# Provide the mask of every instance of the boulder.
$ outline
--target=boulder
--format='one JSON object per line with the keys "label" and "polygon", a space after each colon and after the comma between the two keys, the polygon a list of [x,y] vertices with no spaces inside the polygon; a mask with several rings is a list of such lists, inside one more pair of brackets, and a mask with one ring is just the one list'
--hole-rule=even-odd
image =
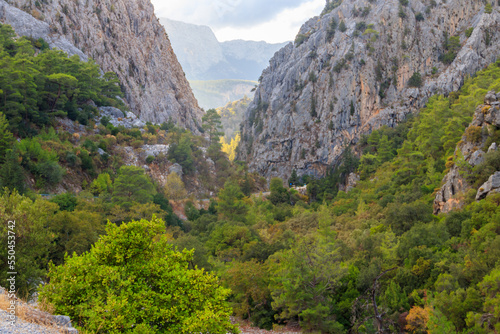
{"label": "boulder", "polygon": [[478,190],[476,197],[476,201],[483,199],[492,193],[496,193],[500,191],[500,171],[498,171],[489,177],[488,181],[483,184]]}
{"label": "boulder", "polygon": [[175,172],[178,176],[182,177],[183,175],[183,171],[182,166],[177,163],[176,163],[171,166],[170,166],[168,170],[169,170],[169,174],[173,173]]}

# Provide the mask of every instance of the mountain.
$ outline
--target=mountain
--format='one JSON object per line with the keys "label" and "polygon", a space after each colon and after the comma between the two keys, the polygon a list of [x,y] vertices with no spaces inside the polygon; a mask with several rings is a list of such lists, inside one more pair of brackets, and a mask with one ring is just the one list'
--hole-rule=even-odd
{"label": "mountain", "polygon": [[300,174],[324,176],[329,168],[338,164],[345,146],[358,143],[361,136],[385,125],[392,127],[423,106],[432,94],[447,94],[461,87],[466,77],[496,60],[500,52],[500,46],[498,33],[500,20],[497,1],[487,11],[483,2],[472,0],[424,1],[385,0],[328,1],[322,14],[307,21],[301,28],[295,41],[282,48],[270,61],[270,65],[263,73],[253,101],[245,113],[239,159],[247,161],[250,169],[269,178],[274,176],[287,177],[295,170]]}
{"label": "mountain", "polygon": [[172,20],[165,18],[160,18],[160,22],[165,27],[174,50],[189,80],[209,80],[232,79],[257,80],[264,68],[268,66],[269,59],[287,43],[269,44],[265,42],[247,41],[239,40],[220,43],[211,29],[206,26],[200,26]]}
{"label": "mountain", "polygon": [[[139,115],[142,120],[160,123],[171,119],[180,125],[197,132],[201,121],[202,111],[199,107],[176,57],[163,27],[155,16],[153,6],[149,0],[137,0],[129,1],[121,0],[105,3],[90,1],[83,2],[66,0],[38,1],[23,0],[14,2],[10,6],[6,1],[0,0],[0,18],[2,22],[10,24],[21,34],[41,38],[38,27],[43,26],[46,39],[72,43],[86,55],[96,61],[104,72],[113,71],[118,75],[126,99],[132,110]],[[37,20],[45,23],[35,23],[16,8],[21,9]]]}
{"label": "mountain", "polygon": [[190,84],[197,99],[201,107],[207,110],[213,108],[218,108],[231,102],[239,100],[249,96],[253,96],[253,91],[258,82],[254,81],[231,79],[224,80],[190,81]]}

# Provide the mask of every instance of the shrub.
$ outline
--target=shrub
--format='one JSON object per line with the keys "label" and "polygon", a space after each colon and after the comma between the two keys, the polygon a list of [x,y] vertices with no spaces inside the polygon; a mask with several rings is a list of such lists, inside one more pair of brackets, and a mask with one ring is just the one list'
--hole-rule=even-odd
{"label": "shrub", "polygon": [[119,226],[109,223],[106,232],[90,251],[80,255],[66,256],[64,265],[57,267],[51,264],[49,272],[50,283],[40,288],[40,300],[54,307],[56,313],[68,315],[90,332],[114,333],[118,332],[141,333],[237,333],[237,327],[231,324],[229,318],[231,311],[225,301],[230,291],[219,286],[217,277],[198,269],[189,270],[189,264],[193,257],[193,251],[177,252],[169,242],[163,221],[153,217],[152,221],[140,220]]}
{"label": "shrub", "polygon": [[177,200],[185,198],[187,195],[187,191],[185,190],[185,186],[181,178],[178,174],[174,172],[169,175],[168,175],[166,184],[164,190],[165,190],[165,194],[167,198],[173,200]]}
{"label": "shrub", "polygon": [[59,183],[62,179],[64,172],[57,162],[52,161],[48,161],[37,164],[36,168],[38,173],[46,183],[51,186]]}
{"label": "shrub", "polygon": [[421,75],[419,72],[415,72],[409,80],[408,82],[408,86],[411,87],[417,87],[415,88],[421,87],[423,83]]}
{"label": "shrub", "polygon": [[300,46],[303,43],[307,40],[309,36],[304,34],[298,34],[296,37],[294,42],[296,47]]}
{"label": "shrub", "polygon": [[345,32],[347,29],[347,28],[344,21],[342,20],[340,23],[338,28],[341,32]]}
{"label": "shrub", "polygon": [[469,142],[475,143],[479,142],[482,138],[482,127],[478,126],[470,125],[466,130],[466,137]]}
{"label": "shrub", "polygon": [[66,211],[73,212],[76,207],[78,203],[78,201],[75,195],[70,193],[66,193],[62,194],[59,194],[54,197],[49,201],[58,204],[61,211],[65,210]]}
{"label": "shrub", "polygon": [[474,28],[472,27],[470,28],[468,28],[465,32],[466,37],[469,38],[472,34],[474,30]]}
{"label": "shrub", "polygon": [[490,14],[492,13],[492,7],[491,3],[488,2],[485,6],[485,13]]}
{"label": "shrub", "polygon": [[424,21],[425,18],[424,17],[422,13],[420,12],[418,13],[417,13],[415,17],[417,21]]}
{"label": "shrub", "polygon": [[146,162],[147,164],[151,164],[155,159],[155,157],[151,155],[149,155],[148,157],[147,155]]}

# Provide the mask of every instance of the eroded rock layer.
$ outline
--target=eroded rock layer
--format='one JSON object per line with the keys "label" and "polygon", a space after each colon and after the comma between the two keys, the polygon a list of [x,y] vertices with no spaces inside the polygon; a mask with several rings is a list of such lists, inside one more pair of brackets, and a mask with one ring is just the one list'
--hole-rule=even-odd
{"label": "eroded rock layer", "polygon": [[[199,107],[181,67],[177,60],[165,31],[155,15],[153,6],[149,0],[116,0],[112,1],[90,0],[55,0],[47,1],[15,0],[7,3],[20,9],[36,18],[49,24],[51,35],[62,36],[98,63],[104,71],[112,71],[117,73],[126,95],[126,99],[133,111],[137,113],[142,120],[160,123],[171,119],[180,125],[197,132],[201,121],[202,111]],[[5,11],[10,10],[5,1],[1,0],[5,18]],[[10,18],[15,21],[16,15]]]}
{"label": "eroded rock layer", "polygon": [[242,131],[239,158],[248,162],[251,170],[257,171],[268,178],[276,176],[287,178],[295,168],[299,174],[324,175],[328,167],[338,162],[345,145],[356,143],[360,136],[384,125],[393,126],[424,105],[432,94],[447,94],[461,87],[465,78],[497,59],[500,49],[498,33],[500,26],[499,5],[495,2],[491,13],[485,13],[483,1],[473,0],[450,0],[444,1],[410,0],[408,5],[400,5],[399,0],[345,0],[330,2],[342,3],[328,13],[311,19],[302,26],[296,40],[279,51],[272,59],[268,68],[264,71],[253,101],[246,113]]}

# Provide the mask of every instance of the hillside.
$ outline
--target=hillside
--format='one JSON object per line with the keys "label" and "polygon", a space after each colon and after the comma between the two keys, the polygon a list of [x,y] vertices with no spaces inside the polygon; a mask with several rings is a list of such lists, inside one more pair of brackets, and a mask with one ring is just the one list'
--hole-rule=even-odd
{"label": "hillside", "polygon": [[240,40],[224,42],[219,42],[211,29],[206,26],[200,26],[172,20],[165,18],[160,18],[160,23],[165,27],[173,48],[189,80],[217,80],[226,79],[257,80],[261,74],[263,69],[268,66],[270,58],[282,47],[288,43],[270,44],[265,42],[247,41]]}
{"label": "hillside", "polygon": [[[112,3],[77,2],[66,0],[45,1],[35,2],[28,0],[15,1],[9,5],[6,1],[0,0],[0,21],[10,24],[22,34],[45,39],[49,41],[59,35],[73,44],[90,58],[94,59],[104,72],[112,71],[116,73],[125,94],[125,98],[131,109],[143,120],[159,123],[167,121],[171,118],[177,124],[198,133],[202,113],[173,51],[169,39],[154,13],[154,8],[149,0],[117,1]],[[35,21],[47,23],[42,31],[37,28],[41,25]],[[29,14],[24,16],[13,5]],[[33,15],[37,20],[33,21]]]}
{"label": "hillside", "polygon": [[[497,144],[500,140],[500,60],[465,81],[461,90],[446,97],[434,95],[419,113],[393,128],[385,126],[360,139],[357,149],[362,155],[357,159],[349,149],[342,155],[340,167],[323,179],[293,176],[289,183],[308,185],[305,193],[283,187],[282,179],[272,179],[268,196],[251,196],[253,177],[243,169],[216,177],[227,180],[207,209],[186,203],[186,220],[181,224],[163,209],[170,205],[160,189],[151,201],[144,175],[132,167],[123,167],[115,174],[100,173],[90,187],[97,197],[82,193],[77,196],[66,194],[47,200],[6,192],[0,195],[0,218],[16,221],[16,228],[24,234],[17,247],[25,275],[18,277],[19,288],[29,287],[35,277],[51,280],[40,291],[40,299],[56,312],[71,316],[74,325],[83,330],[139,325],[150,333],[170,333],[169,329],[157,330],[165,321],[164,315],[153,312],[134,317],[134,309],[162,309],[176,317],[168,326],[174,326],[186,318],[205,329],[207,324],[191,317],[194,312],[211,312],[196,302],[220,294],[215,300],[220,310],[212,325],[215,333],[233,333],[237,330],[227,322],[231,312],[257,326],[282,332],[289,328],[327,333],[426,332],[432,334],[459,332],[484,334],[499,331],[500,319],[497,309],[500,283],[499,184],[495,181],[500,167]],[[440,199],[439,188],[457,166],[470,185],[470,189],[453,195],[461,204],[452,212],[433,215],[433,204]],[[41,134],[33,139],[48,147],[70,146],[50,134]],[[475,152],[483,151],[484,157],[474,162],[459,152],[472,143]],[[146,138],[175,138],[180,131],[173,128]],[[178,302],[169,304],[168,293],[177,297],[188,312],[177,312]],[[20,159],[10,159],[0,169],[2,174]],[[216,274],[225,289],[215,285],[214,276],[204,276],[207,271]],[[178,147],[184,149],[188,133],[181,133]],[[354,178],[346,192],[338,190],[341,184]],[[134,187],[134,198],[127,199],[127,187]],[[135,136],[132,129],[116,139]],[[119,302],[121,309],[115,309],[117,302],[101,303],[104,298]],[[126,290],[130,277],[139,278]],[[47,273],[48,259],[56,263]],[[186,250],[177,253],[172,250],[172,245]],[[76,255],[64,258],[63,253],[74,251]],[[175,263],[165,271],[167,260]],[[207,283],[206,293],[197,294]],[[157,219],[158,215],[165,215],[166,222]],[[149,295],[145,304],[139,296]],[[42,254],[45,261],[33,261]],[[111,311],[122,316],[109,317]],[[231,306],[222,302],[227,296]],[[195,284],[195,277],[205,278]],[[176,189],[172,184],[163,190]]]}
{"label": "hillside", "polygon": [[288,178],[295,169],[299,175],[306,174],[317,176],[325,176],[328,168],[337,164],[346,145],[358,143],[361,136],[385,125],[392,127],[423,106],[432,94],[448,94],[461,86],[466,78],[497,59],[500,53],[498,35],[500,16],[498,3],[492,3],[492,9],[486,14],[484,2],[472,0],[427,1],[419,0],[408,1],[386,0],[371,1],[356,0],[352,1],[329,1],[321,16],[312,18],[302,26],[293,45],[289,44],[276,54],[263,74],[253,102],[245,114],[239,158],[248,162],[250,169],[270,178],[276,176]]}
{"label": "hillside", "polygon": [[[148,73],[149,89],[165,87],[167,96],[181,86],[161,86],[175,79],[177,65],[166,48],[160,60],[147,46],[166,37],[156,21],[150,2],[139,0],[107,2],[58,0],[29,2],[22,11],[0,0],[0,21],[0,37],[0,222],[0,324],[0,333],[42,332],[155,334],[190,333],[233,334],[260,333],[373,334],[487,334],[500,332],[500,45],[500,2],[469,0],[328,0],[323,13],[304,24],[295,40],[276,53],[257,83],[240,80],[201,81],[200,86],[208,92],[232,91],[232,86],[254,87],[256,94],[202,113],[200,107],[158,123],[142,120],[126,98],[135,82],[124,85],[119,73],[105,70],[107,61],[148,58],[131,70],[130,81]],[[279,11],[293,2],[246,2],[227,2],[245,16],[227,15],[231,19],[259,25],[264,12],[276,11],[268,20],[284,15],[291,22],[298,6]],[[212,1],[182,7],[205,15]],[[111,41],[124,42],[112,52],[99,54],[101,42],[109,50]],[[155,102],[154,92],[144,91],[138,96]],[[167,74],[158,67],[163,61],[174,67]],[[96,49],[82,47],[81,36]]]}

